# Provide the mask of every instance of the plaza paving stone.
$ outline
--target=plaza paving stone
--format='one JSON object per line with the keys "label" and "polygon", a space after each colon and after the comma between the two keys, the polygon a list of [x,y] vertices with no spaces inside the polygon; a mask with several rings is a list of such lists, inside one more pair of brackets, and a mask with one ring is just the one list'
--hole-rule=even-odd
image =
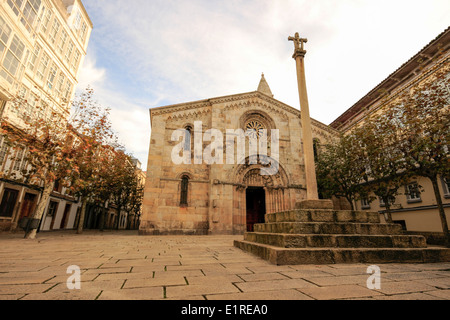
{"label": "plaza paving stone", "polygon": [[[380,264],[381,274],[381,289],[367,289],[367,280],[371,274],[367,274],[368,264],[330,265],[307,265],[277,266],[233,246],[233,240],[242,240],[243,236],[139,236],[135,231],[85,231],[81,236],[72,231],[39,233],[36,240],[24,240],[22,234],[0,233],[0,300],[243,300],[333,300],[337,299],[364,300],[450,300],[450,263],[420,264]],[[66,283],[71,274],[67,274],[67,268],[73,265],[80,267],[81,290],[70,290]]]}

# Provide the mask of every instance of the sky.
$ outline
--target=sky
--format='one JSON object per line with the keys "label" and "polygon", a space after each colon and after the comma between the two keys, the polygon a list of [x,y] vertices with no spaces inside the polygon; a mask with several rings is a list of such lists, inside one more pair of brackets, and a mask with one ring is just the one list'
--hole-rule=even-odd
{"label": "sky", "polygon": [[82,0],[94,26],[85,59],[80,72],[78,93],[89,86],[94,89],[96,98],[100,104],[111,109],[112,124],[126,150],[139,160],[146,171],[151,131],[149,109],[173,104],[256,91],[263,72],[275,99],[300,110],[295,63],[293,59],[294,43],[287,40],[297,32],[309,41],[304,45],[307,52],[305,60],[308,94],[311,117],[326,124],[332,122],[446,29],[450,21],[450,3],[446,0],[222,0]]}

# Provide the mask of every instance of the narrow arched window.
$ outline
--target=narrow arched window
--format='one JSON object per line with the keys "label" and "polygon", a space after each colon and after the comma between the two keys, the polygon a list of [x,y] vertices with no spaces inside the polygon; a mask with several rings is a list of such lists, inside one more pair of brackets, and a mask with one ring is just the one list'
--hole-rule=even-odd
{"label": "narrow arched window", "polygon": [[316,162],[318,159],[320,147],[320,140],[316,138],[314,139],[313,140],[313,144],[314,158]]}
{"label": "narrow arched window", "polygon": [[188,195],[189,179],[187,176],[183,176],[181,181],[180,200],[180,205],[183,206],[187,206],[188,202]]}
{"label": "narrow arched window", "polygon": [[191,149],[191,144],[192,128],[189,126],[185,128],[185,141],[184,150],[186,151],[190,151]]}

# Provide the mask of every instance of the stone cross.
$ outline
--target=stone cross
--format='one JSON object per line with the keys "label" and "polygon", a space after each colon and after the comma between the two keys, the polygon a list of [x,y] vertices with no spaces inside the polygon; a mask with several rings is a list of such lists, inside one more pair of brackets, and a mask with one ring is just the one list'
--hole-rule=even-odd
{"label": "stone cross", "polygon": [[289,37],[288,39],[289,41],[293,41],[295,46],[296,51],[298,50],[302,51],[306,51],[304,49],[304,43],[307,43],[308,40],[305,38],[300,38],[299,33],[297,33],[296,32],[295,37]]}
{"label": "stone cross", "polygon": [[300,102],[301,114],[302,133],[303,153],[305,166],[306,186],[307,195],[306,200],[318,200],[318,190],[315,166],[314,151],[309,106],[306,83],[304,59],[306,52],[304,49],[304,45],[307,41],[307,39],[300,38],[297,32],[294,37],[289,37],[288,40],[294,42],[295,46],[295,51],[293,57],[296,60],[298,84]]}

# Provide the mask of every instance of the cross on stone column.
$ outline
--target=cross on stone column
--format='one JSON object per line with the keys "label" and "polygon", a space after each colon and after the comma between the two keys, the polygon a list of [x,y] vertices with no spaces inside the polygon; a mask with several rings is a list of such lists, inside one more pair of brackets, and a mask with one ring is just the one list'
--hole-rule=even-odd
{"label": "cross on stone column", "polygon": [[288,40],[294,42],[295,50],[293,57],[295,59],[298,57],[304,58],[307,52],[304,48],[304,44],[308,42],[309,41],[305,38],[300,38],[299,33],[297,33],[296,32],[295,37],[289,37]]}
{"label": "cross on stone column", "polygon": [[298,50],[305,51],[306,54],[306,52],[304,49],[304,43],[307,43],[308,40],[305,38],[300,38],[299,33],[297,33],[296,32],[295,37],[289,37],[288,39],[289,41],[293,41],[295,46],[296,51]]}
{"label": "cross on stone column", "polygon": [[293,57],[296,61],[299,94],[301,114],[302,134],[303,154],[305,166],[307,196],[306,200],[318,200],[318,190],[316,176],[314,155],[313,144],[310,115],[305,73],[304,58],[306,54],[306,50],[304,50],[304,45],[307,41],[307,39],[301,38],[297,32],[294,37],[289,37],[288,40],[294,42],[295,50]]}

